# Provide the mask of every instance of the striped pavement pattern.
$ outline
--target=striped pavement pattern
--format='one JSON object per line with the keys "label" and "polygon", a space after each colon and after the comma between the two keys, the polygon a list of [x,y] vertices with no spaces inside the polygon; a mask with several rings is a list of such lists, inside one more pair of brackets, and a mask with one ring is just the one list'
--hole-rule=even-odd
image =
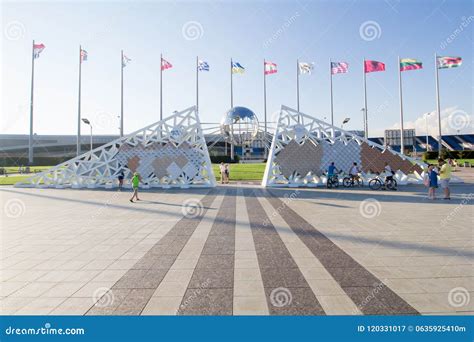
{"label": "striped pavement pattern", "polygon": [[385,284],[287,205],[285,201],[273,195],[271,190],[255,189],[220,188],[212,190],[200,200],[201,209],[197,215],[184,216],[140,259],[124,274],[96,304],[87,311],[86,315],[352,315],[407,315],[420,314]]}

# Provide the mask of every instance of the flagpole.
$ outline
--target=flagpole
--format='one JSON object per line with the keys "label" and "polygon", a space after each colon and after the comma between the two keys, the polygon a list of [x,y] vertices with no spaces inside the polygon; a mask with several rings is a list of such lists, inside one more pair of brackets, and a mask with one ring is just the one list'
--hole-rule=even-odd
{"label": "flagpole", "polygon": [[230,67],[231,65],[230,72],[230,100],[231,108],[233,108],[233,71],[232,73],[233,64],[232,57],[231,60]]}
{"label": "flagpole", "polygon": [[199,113],[199,72],[198,68],[199,64],[199,58],[197,55],[196,60],[196,109]]}
{"label": "flagpole", "polygon": [[399,80],[399,90],[400,110],[400,139],[401,143],[400,148],[400,153],[404,154],[404,135],[403,116],[403,109],[402,90],[401,67],[400,66],[400,58],[398,55],[398,60]]}
{"label": "flagpole", "polygon": [[438,141],[438,158],[440,158],[441,157],[442,141],[441,118],[440,111],[440,106],[439,85],[439,73],[437,55],[435,52],[435,68],[436,88],[436,96],[437,104],[436,102],[437,107],[438,125],[438,132],[439,136]]}
{"label": "flagpole", "polygon": [[121,50],[121,110],[120,129],[120,136],[123,137],[124,133],[124,110],[123,91],[123,71],[124,67],[123,50]]}
{"label": "flagpole", "polygon": [[331,116],[331,125],[334,126],[333,108],[333,91],[332,74],[332,68],[331,59],[329,59],[329,63],[330,67],[329,69],[330,73],[330,98]]}
{"label": "flagpole", "polygon": [[266,159],[267,155],[267,147],[265,141],[266,143],[267,129],[267,109],[266,90],[266,75],[265,68],[266,62],[264,58],[263,63],[263,70],[264,90],[264,141],[264,156]]}
{"label": "flagpole", "polygon": [[300,109],[300,97],[299,92],[300,94],[299,87],[299,59],[297,59],[296,68],[296,72],[297,94],[297,110],[299,113]]}
{"label": "flagpole", "polygon": [[365,58],[364,57],[363,64],[363,71],[364,91],[364,134],[366,139],[368,139],[368,118],[367,111],[368,113],[367,106],[367,98],[366,79],[365,60]]}
{"label": "flagpole", "polygon": [[78,90],[78,120],[77,125],[78,123],[77,132],[77,146],[76,151],[78,157],[81,153],[81,75],[82,55],[82,48],[80,44],[79,53],[79,69]]}
{"label": "flagpole", "polygon": [[[233,64],[232,57],[230,62],[231,62],[230,75],[231,85],[230,90],[231,110],[233,107],[233,74],[232,70]],[[234,158],[234,142],[233,138],[232,138],[231,143],[230,149],[231,155],[231,159],[233,162]],[[233,137],[233,125],[231,126],[232,132],[232,137]]]}
{"label": "flagpole", "polygon": [[162,75],[163,67],[162,69],[163,63],[162,54],[160,54],[160,121],[164,120],[163,119],[163,108],[162,103],[163,105],[162,96]]}
{"label": "flagpole", "polygon": [[32,46],[32,66],[31,85],[30,106],[30,127],[29,140],[29,144],[28,157],[29,165],[32,165],[34,160],[33,157],[33,111],[34,89],[34,48],[35,42],[33,39]]}

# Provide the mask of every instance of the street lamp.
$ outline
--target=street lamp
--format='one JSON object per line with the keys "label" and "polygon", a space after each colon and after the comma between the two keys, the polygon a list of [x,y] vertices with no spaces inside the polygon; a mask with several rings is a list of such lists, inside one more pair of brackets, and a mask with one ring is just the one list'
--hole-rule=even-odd
{"label": "street lamp", "polygon": [[426,137],[426,150],[428,153],[429,147],[429,142],[428,125],[428,120],[427,122],[428,116],[432,113],[430,112],[424,114],[425,120]]}
{"label": "street lamp", "polygon": [[342,123],[341,125],[341,129],[343,129],[343,125],[349,122],[350,120],[350,118],[345,118]]}
{"label": "street lamp", "polygon": [[92,152],[93,146],[93,139],[92,126],[90,121],[86,118],[82,118],[82,121],[86,124],[90,126],[90,149]]}

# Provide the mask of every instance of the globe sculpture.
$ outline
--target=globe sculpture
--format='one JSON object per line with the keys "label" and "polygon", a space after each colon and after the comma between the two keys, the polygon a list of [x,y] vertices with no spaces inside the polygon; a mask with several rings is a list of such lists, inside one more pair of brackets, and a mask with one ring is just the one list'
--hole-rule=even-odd
{"label": "globe sculpture", "polygon": [[226,140],[237,145],[242,145],[251,143],[257,136],[259,125],[258,119],[255,113],[246,107],[234,107],[228,111],[223,118],[220,125],[221,132]]}

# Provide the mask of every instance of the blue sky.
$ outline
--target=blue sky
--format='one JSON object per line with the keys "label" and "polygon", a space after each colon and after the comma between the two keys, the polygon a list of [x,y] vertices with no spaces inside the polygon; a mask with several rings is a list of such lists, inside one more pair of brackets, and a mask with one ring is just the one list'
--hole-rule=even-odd
{"label": "blue sky", "polygon": [[[423,69],[403,73],[404,109],[406,125],[415,127],[418,134],[425,134],[423,114],[435,110],[434,54],[462,56],[463,67],[440,71],[441,105],[443,112],[443,134],[457,130],[474,133],[472,116],[473,72],[472,50],[474,17],[472,1],[445,1],[299,1],[122,1],[118,2],[70,1],[2,2],[1,107],[0,133],[27,133],[29,129],[29,103],[31,68],[31,40],[43,43],[47,46],[35,64],[35,134],[75,134],[77,122],[78,47],[80,43],[88,51],[89,59],[83,65],[82,114],[93,122],[97,134],[118,134],[120,103],[120,49],[132,60],[125,70],[125,132],[131,132],[159,119],[159,53],[175,66],[164,72],[164,115],[195,105],[195,59],[197,55],[210,64],[211,72],[200,74],[200,112],[202,122],[218,122],[230,105],[229,84],[229,61],[231,57],[246,67],[246,74],[234,76],[234,104],[250,107],[263,122],[262,66],[264,58],[278,64],[278,73],[267,77],[268,117],[272,118],[282,104],[296,108],[296,59],[315,63],[314,74],[300,77],[300,110],[321,119],[330,114],[329,85],[329,60],[349,62],[349,74],[334,75],[334,114],[337,125],[346,117],[351,117],[347,129],[362,129],[361,110],[363,106],[362,63],[363,58],[386,62],[386,71],[367,75],[370,136],[380,136],[385,128],[396,127],[399,121],[397,56],[415,58],[423,61]],[[436,117],[432,114],[429,118],[430,133],[435,135]],[[184,33],[189,25],[194,26],[196,36]],[[375,36],[363,30],[366,25],[375,27]]]}

